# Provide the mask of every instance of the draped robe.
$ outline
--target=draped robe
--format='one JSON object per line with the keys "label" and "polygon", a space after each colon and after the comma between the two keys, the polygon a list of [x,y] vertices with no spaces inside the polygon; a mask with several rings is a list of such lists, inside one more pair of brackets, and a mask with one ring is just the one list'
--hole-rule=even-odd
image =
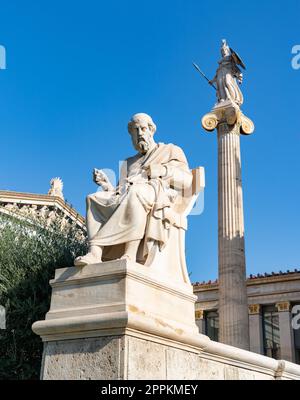
{"label": "draped robe", "polygon": [[212,82],[216,82],[217,86],[217,91],[218,101],[225,100],[230,100],[234,102],[240,106],[243,102],[243,95],[240,89],[236,80],[241,74],[241,72],[232,59],[232,55],[224,57],[219,63],[219,66],[213,79]]}
{"label": "draped robe", "polygon": [[[121,174],[119,183],[115,191],[99,191],[87,197],[87,228],[90,245],[107,246],[113,246],[131,241],[144,239],[143,246],[143,256],[145,257],[148,253],[149,242],[157,241],[161,249],[166,244],[168,227],[172,224],[180,228],[186,229],[185,219],[181,220],[180,215],[175,209],[180,202],[185,188],[191,187],[192,175],[185,156],[181,148],[172,144],[157,143],[154,148],[144,155],[138,154],[125,160],[121,168]],[[165,166],[166,176],[150,179],[145,170],[151,165]]]}

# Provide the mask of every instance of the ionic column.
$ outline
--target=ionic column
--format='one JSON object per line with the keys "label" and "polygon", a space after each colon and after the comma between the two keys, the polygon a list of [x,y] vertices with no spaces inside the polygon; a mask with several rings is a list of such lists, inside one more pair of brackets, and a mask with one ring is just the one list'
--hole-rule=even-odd
{"label": "ionic column", "polygon": [[283,302],[278,302],[276,305],[279,315],[279,319],[280,341],[280,358],[288,361],[295,362],[294,336],[291,321],[290,302],[287,301]]}
{"label": "ionic column", "polygon": [[225,106],[221,103],[214,108],[212,112],[203,117],[202,124],[206,130],[211,131],[217,128],[218,136],[218,253],[219,275],[219,341],[237,347],[249,350],[249,326],[246,281],[244,232],[243,200],[241,174],[240,133],[247,134],[254,132],[254,124],[244,115],[236,105],[227,102]]}
{"label": "ionic column", "polygon": [[250,350],[259,354],[263,354],[263,332],[262,321],[261,308],[260,304],[252,304],[250,305],[249,306],[249,326],[250,346]]}

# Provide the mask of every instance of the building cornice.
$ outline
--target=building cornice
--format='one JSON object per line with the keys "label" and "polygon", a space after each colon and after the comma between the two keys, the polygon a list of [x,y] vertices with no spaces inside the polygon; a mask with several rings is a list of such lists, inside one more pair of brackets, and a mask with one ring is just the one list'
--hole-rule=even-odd
{"label": "building cornice", "polygon": [[[281,282],[293,281],[300,280],[300,272],[287,272],[289,273],[284,273],[261,277],[249,278],[248,277],[246,282],[247,286],[251,286],[265,284],[269,284]],[[193,286],[194,292],[219,290],[218,289],[218,282],[214,282],[210,283],[197,283],[193,284]]]}
{"label": "building cornice", "polygon": [[85,226],[85,219],[73,208],[61,198],[57,196],[55,196],[44,194],[39,194],[29,193],[10,191],[0,190],[0,202],[5,202],[14,204],[14,203],[18,204],[45,205],[55,206],[63,211],[70,216],[73,220],[77,220],[80,225]]}

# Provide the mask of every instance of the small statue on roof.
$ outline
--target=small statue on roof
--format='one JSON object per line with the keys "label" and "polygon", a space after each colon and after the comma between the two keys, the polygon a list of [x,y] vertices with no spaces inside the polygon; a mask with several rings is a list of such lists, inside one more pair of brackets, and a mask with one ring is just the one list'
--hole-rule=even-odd
{"label": "small statue on roof", "polygon": [[50,184],[51,186],[48,192],[49,195],[59,197],[64,200],[63,191],[63,181],[58,177],[51,179]]}

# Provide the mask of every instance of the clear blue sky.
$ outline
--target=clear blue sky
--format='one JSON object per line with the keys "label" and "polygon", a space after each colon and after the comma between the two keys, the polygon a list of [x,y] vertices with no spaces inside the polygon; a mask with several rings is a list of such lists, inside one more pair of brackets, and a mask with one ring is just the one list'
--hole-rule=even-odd
{"label": "clear blue sky", "polygon": [[241,138],[246,239],[247,273],[269,272],[300,267],[299,167],[300,161],[299,97],[300,71],[291,68],[291,47],[300,43],[299,17],[300,1],[201,1],[197,0],[81,1],[12,1],[1,2],[0,25],[0,42],[7,50],[7,70],[0,70],[0,128],[1,134],[0,189],[39,193],[47,193],[50,178],[60,176],[63,180],[65,197],[81,213],[85,213],[85,195],[96,190],[91,178],[92,167],[117,169],[119,161],[133,153],[126,128],[129,117],[136,112],[148,112],[158,125],[157,141],[176,143],[184,149],[191,167],[203,165],[206,169],[205,209],[203,215],[190,217],[186,253],[192,281],[217,278],[217,135],[204,133],[199,120],[215,103],[214,92],[190,65],[195,60],[211,78],[214,74],[219,56],[220,39],[226,38],[231,46],[239,52],[247,66],[242,88],[245,98],[243,110],[255,123],[256,129],[252,136]]}

